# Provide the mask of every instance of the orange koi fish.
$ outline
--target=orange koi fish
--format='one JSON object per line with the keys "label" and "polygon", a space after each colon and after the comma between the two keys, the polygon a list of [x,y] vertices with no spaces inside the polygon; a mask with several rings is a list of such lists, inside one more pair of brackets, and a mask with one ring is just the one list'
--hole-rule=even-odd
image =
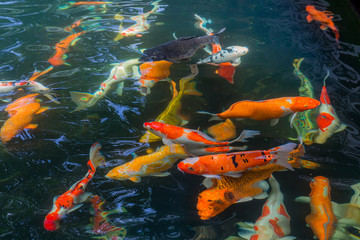
{"label": "orange koi fish", "polygon": [[325,84],[326,77],[324,80],[324,85],[321,92],[320,100],[321,104],[319,108],[319,114],[316,119],[317,124],[319,129],[317,134],[315,137],[314,142],[320,144],[322,144],[326,142],[328,138],[330,138],[333,134],[344,130],[347,126],[346,124],[342,123],[341,122],[330,102],[329,96],[328,96]]}
{"label": "orange koi fish", "polygon": [[[223,176],[221,180],[213,178],[206,178],[203,183],[208,189],[199,194],[197,207],[200,218],[206,220],[217,215],[233,204],[241,202],[250,201],[254,198],[259,199],[266,198],[267,196],[268,184],[264,180],[268,178],[273,172],[286,170],[287,169],[275,163],[271,163],[264,166],[254,168],[248,171],[244,172],[242,176],[238,178]],[[305,153],[302,144],[299,148],[291,152],[289,162],[294,167],[300,167],[302,161],[298,157]]]}
{"label": "orange koi fish", "polygon": [[34,115],[46,111],[49,107],[41,107],[40,102],[39,104],[40,99],[36,99],[37,94],[31,94],[20,98],[8,105],[5,109],[9,114],[10,118],[6,120],[0,131],[0,136],[3,143],[5,144],[18,134],[21,130],[26,129],[34,129],[39,125],[35,124],[31,124]]}
{"label": "orange koi fish", "polygon": [[[332,205],[330,197],[330,187],[329,180],[325,177],[321,176],[317,176],[311,181],[310,186],[311,187],[310,200],[311,213],[306,216],[305,220],[312,230],[314,234],[318,239],[322,240],[326,240],[330,239],[335,229],[335,225],[337,220],[333,212]],[[302,201],[302,198],[297,198],[296,201]]]}
{"label": "orange koi fish", "polygon": [[[144,32],[150,28],[150,25],[147,19],[151,14],[155,14],[158,9],[160,8],[159,3],[162,0],[157,0],[150,4],[153,5],[153,9],[150,11],[143,14],[131,17],[130,19],[136,22],[136,23],[125,29],[123,29],[122,24],[122,22],[119,27],[119,32],[117,36],[115,37],[114,41],[118,41],[124,37],[135,36],[139,37],[143,36],[140,33]],[[115,19],[122,21],[123,19],[124,18],[120,15],[118,13],[115,17]]]}
{"label": "orange koi fish", "polygon": [[119,166],[114,168],[107,173],[106,177],[117,180],[124,180],[128,179],[134,182],[141,182],[141,177],[148,176],[154,176],[163,177],[171,175],[167,170],[171,168],[176,161],[182,158],[189,156],[181,145],[177,144],[170,146],[163,146],[156,151],[144,156],[137,157],[131,161]]}
{"label": "orange koi fish", "polygon": [[226,119],[226,121],[212,126],[207,129],[207,132],[212,136],[218,141],[222,141],[231,139],[235,137],[236,135],[236,128],[234,124],[230,119]]}
{"label": "orange koi fish", "polygon": [[244,171],[269,164],[270,163],[275,163],[288,169],[293,170],[292,166],[288,162],[289,154],[297,145],[293,143],[289,143],[267,150],[262,150],[246,151],[213,155],[209,155],[190,158],[185,159],[178,164],[178,169],[186,173],[221,179],[221,175],[236,177],[240,177]]}
{"label": "orange koi fish", "polygon": [[209,114],[214,116],[208,121],[230,118],[248,118],[261,121],[266,120],[272,119],[271,126],[276,125],[279,120],[279,118],[287,115],[291,113],[301,112],[310,109],[316,108],[320,103],[319,101],[308,97],[280,97],[282,98],[277,98],[259,101],[240,101],[235,103],[230,106],[230,108],[223,112],[218,114],[213,114],[206,112],[201,111],[197,113]]}
{"label": "orange koi fish", "polygon": [[97,195],[93,195],[90,199],[91,204],[92,208],[92,214],[93,212],[94,216],[92,219],[92,232],[97,235],[103,235],[100,237],[95,237],[97,238],[113,240],[120,240],[125,239],[126,233],[127,233],[126,229],[121,227],[117,227],[111,224],[108,219],[108,215],[121,212],[126,211],[125,209],[121,209],[121,211],[118,209],[110,211],[111,212],[104,211],[103,206],[105,204],[105,200],[103,200]]}
{"label": "orange koi fish", "polygon": [[144,63],[139,66],[141,76],[138,82],[139,82],[140,86],[140,92],[143,96],[144,95],[150,94],[150,88],[152,88],[156,83],[160,81],[165,80],[170,81],[166,78],[168,78],[170,74],[170,67],[173,63],[168,61],[162,60],[161,61],[147,62]]}
{"label": "orange koi fish", "polygon": [[79,36],[85,33],[86,33],[86,31],[82,31],[82,32],[75,33],[70,35],[55,45],[56,52],[55,53],[48,61],[51,65],[55,66],[66,65],[70,65],[64,61],[67,57],[66,52],[68,52],[70,44],[72,46],[74,46],[79,39]]}
{"label": "orange koi fish", "polygon": [[60,229],[60,220],[67,214],[81,207],[83,204],[92,194],[88,192],[84,192],[89,182],[93,177],[98,166],[103,164],[105,159],[100,151],[101,145],[100,143],[94,143],[90,149],[89,158],[90,158],[87,164],[89,169],[87,173],[84,178],[75,183],[70,189],[58,197],[54,197],[52,210],[46,215],[44,222],[44,228],[48,231],[54,231]]}
{"label": "orange koi fish", "polygon": [[322,30],[326,30],[329,28],[334,32],[338,47],[339,48],[340,48],[339,43],[339,32],[332,20],[333,18],[333,13],[328,11],[317,11],[313,5],[307,5],[306,8],[306,12],[307,10],[308,14],[306,18],[308,22],[310,22],[314,20],[320,23],[321,23],[320,29]]}
{"label": "orange koi fish", "polygon": [[164,144],[170,145],[174,142],[185,145],[189,147],[197,147],[213,145],[221,145],[219,146],[229,145],[235,142],[246,142],[248,138],[254,137],[260,133],[259,131],[251,130],[245,130],[241,133],[239,137],[231,141],[217,141],[204,133],[199,131],[176,126],[163,123],[159,122],[144,122],[144,128],[145,128],[153,133],[158,136],[162,137]]}

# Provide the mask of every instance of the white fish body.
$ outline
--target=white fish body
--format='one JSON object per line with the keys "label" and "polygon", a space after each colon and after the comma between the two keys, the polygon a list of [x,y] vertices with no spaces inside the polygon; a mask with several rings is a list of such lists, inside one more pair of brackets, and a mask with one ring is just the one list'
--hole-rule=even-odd
{"label": "white fish body", "polygon": [[228,62],[232,63],[233,66],[237,66],[240,65],[241,61],[240,57],[248,53],[248,51],[249,51],[247,47],[237,46],[231,46],[226,48],[219,51],[220,52],[215,53],[204,59],[197,62],[197,64],[210,63],[218,64]]}

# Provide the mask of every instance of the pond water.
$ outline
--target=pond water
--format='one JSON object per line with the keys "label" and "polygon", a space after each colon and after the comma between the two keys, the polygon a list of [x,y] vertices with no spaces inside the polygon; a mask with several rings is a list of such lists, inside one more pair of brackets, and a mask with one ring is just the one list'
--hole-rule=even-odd
{"label": "pond water", "polygon": [[[293,60],[304,57],[300,70],[312,81],[315,97],[319,98],[325,75],[329,71],[326,87],[333,106],[341,121],[348,126],[345,130],[335,134],[325,143],[306,146],[305,159],[319,163],[321,167],[315,170],[301,169],[273,174],[280,184],[286,208],[291,218],[291,235],[299,239],[312,239],[313,235],[304,220],[310,209],[308,205],[294,202],[295,197],[310,195],[309,181],[315,176],[325,176],[330,180],[332,201],[346,204],[354,193],[350,186],[359,182],[360,137],[359,133],[360,113],[359,83],[360,77],[360,20],[348,1],[266,0],[233,0],[219,1],[161,0],[156,14],[149,15],[150,28],[142,32],[140,36],[131,36],[115,41],[121,21],[113,17],[118,14],[124,17],[122,22],[124,29],[135,22],[129,18],[149,11],[153,8],[150,0],[116,1],[103,5],[72,5],[62,0],[30,0],[0,1],[0,80],[24,80],[29,78],[35,70],[42,71],[51,66],[47,59],[52,57],[57,43],[71,34],[63,29],[85,17],[85,25],[73,28],[75,32],[86,31],[67,52],[66,64],[54,65],[54,69],[35,80],[58,93],[59,105],[42,95],[41,105],[50,108],[45,112],[34,116],[33,123],[39,124],[36,129],[26,129],[1,147],[0,168],[0,239],[89,239],[95,235],[90,232],[90,203],[62,218],[59,231],[47,232],[43,226],[44,219],[52,207],[54,197],[62,194],[86,174],[89,149],[97,141],[103,146],[101,150],[106,158],[106,164],[99,167],[87,190],[107,201],[103,208],[107,210],[125,208],[126,212],[108,215],[112,224],[127,229],[126,239],[192,239],[195,233],[191,228],[204,225],[213,227],[220,240],[237,233],[236,221],[256,222],[265,200],[257,200],[233,205],[217,216],[205,221],[199,218],[196,207],[198,194],[206,188],[201,183],[204,177],[181,173],[174,165],[168,177],[143,177],[140,183],[110,180],[104,177],[109,170],[132,159],[134,154],[144,155],[150,144],[138,142],[144,133],[143,122],[154,120],[166,107],[172,97],[168,82],[158,82],[147,96],[140,94],[135,79],[125,80],[122,97],[117,94],[116,87],[90,108],[73,112],[77,105],[72,101],[69,91],[94,93],[102,82],[107,79],[114,64],[142,56],[140,51],[183,36],[206,35],[203,31],[195,27],[195,14],[213,21],[209,26],[216,32],[226,26],[226,31],[220,34],[221,46],[241,45],[249,48],[234,76],[234,85],[215,74],[216,66],[205,64],[198,66],[199,72],[195,79],[197,89],[203,96],[183,96],[181,111],[191,119],[185,127],[203,130],[212,125],[208,116],[195,113],[199,111],[221,112],[235,102],[242,100],[256,100],[299,95],[300,80],[293,73]],[[238,132],[242,129],[261,130],[261,135],[248,142],[249,150],[266,149],[286,143],[289,137],[296,138],[296,131],[289,126],[289,120],[285,116],[275,127],[270,127],[269,121],[236,121]],[[315,5],[317,9],[334,12],[333,20],[340,32],[339,49],[331,30],[321,31],[318,23],[306,21],[305,5]],[[190,74],[189,65],[209,55],[200,48],[190,60],[172,64],[170,78],[178,83],[181,78]],[[9,118],[5,108],[12,101],[27,94],[21,89],[1,95],[1,121]],[[158,143],[151,143],[152,148],[162,145]]]}

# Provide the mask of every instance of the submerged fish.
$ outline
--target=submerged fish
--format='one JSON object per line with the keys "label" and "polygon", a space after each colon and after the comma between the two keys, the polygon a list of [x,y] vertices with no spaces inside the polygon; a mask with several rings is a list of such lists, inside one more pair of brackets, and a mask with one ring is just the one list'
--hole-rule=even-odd
{"label": "submerged fish", "polygon": [[231,63],[233,66],[237,66],[241,64],[241,59],[240,57],[248,53],[248,49],[247,47],[237,46],[232,46],[228,47],[225,47],[227,48],[221,50],[198,62],[196,63],[199,64],[210,63],[219,64],[227,62]]}
{"label": "submerged fish", "polygon": [[164,60],[175,62],[178,60],[185,60],[191,58],[196,52],[200,48],[204,47],[206,44],[217,43],[219,42],[218,34],[225,30],[223,28],[219,33],[209,36],[202,36],[182,37],[165,43],[149,49],[145,50],[142,55],[139,59],[140,62],[157,61]]}
{"label": "submerged fish", "polygon": [[48,231],[54,231],[60,229],[60,220],[65,217],[65,215],[81,207],[83,204],[92,194],[88,192],[84,192],[89,182],[93,177],[98,166],[104,163],[104,157],[100,151],[101,145],[98,143],[94,143],[90,149],[88,165],[88,171],[84,178],[75,183],[70,189],[58,197],[54,197],[52,210],[46,215],[44,222],[44,228]]}
{"label": "submerged fish", "polygon": [[226,121],[212,126],[207,129],[207,132],[212,136],[218,141],[222,141],[231,139],[235,137],[236,135],[236,127],[233,122],[229,119],[226,119]]}

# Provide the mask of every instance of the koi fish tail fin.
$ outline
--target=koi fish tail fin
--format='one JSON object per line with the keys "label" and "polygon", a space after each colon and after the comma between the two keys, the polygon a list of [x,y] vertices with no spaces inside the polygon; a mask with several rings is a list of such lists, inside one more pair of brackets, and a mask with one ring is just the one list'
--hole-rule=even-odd
{"label": "koi fish tail fin", "polygon": [[296,145],[295,143],[288,143],[271,149],[269,151],[272,155],[276,155],[274,159],[276,164],[280,165],[293,171],[294,171],[293,167],[291,165],[288,161],[290,152],[291,152],[295,149]]}
{"label": "koi fish tail fin", "polygon": [[92,165],[95,169],[96,168],[100,165],[104,164],[105,160],[105,158],[100,151],[101,147],[102,147],[100,143],[96,142],[91,146],[89,155],[90,160],[89,161]]}
{"label": "koi fish tail fin", "polygon": [[205,114],[213,116],[208,120],[211,121],[220,121],[224,119],[220,118],[217,114],[210,113],[205,111],[197,111],[197,113],[201,114]]}
{"label": "koi fish tail fin", "polygon": [[159,3],[160,1],[161,3],[161,0],[157,0],[151,3],[151,4],[153,7],[153,9],[149,12],[154,13],[156,11],[160,8]]}
{"label": "koi fish tail fin", "polygon": [[335,35],[336,40],[338,47],[339,48],[340,48],[339,41],[339,37],[340,37],[338,29],[336,27],[332,29]]}
{"label": "koi fish tail fin", "polygon": [[294,68],[299,71],[300,70],[300,66],[302,62],[304,59],[305,58],[302,58],[298,59],[294,59],[293,64]]}
{"label": "koi fish tail fin", "polygon": [[243,130],[240,135],[240,136],[233,140],[228,143],[230,144],[236,142],[247,142],[246,138],[251,138],[255,136],[260,134],[260,131],[254,130]]}
{"label": "koi fish tail fin", "polygon": [[213,33],[213,29],[206,27],[207,24],[211,24],[212,22],[212,20],[211,19],[207,19],[203,18],[196,14],[194,14],[195,17],[198,21],[194,24],[196,28],[203,30],[207,35],[211,35]]}
{"label": "koi fish tail fin", "polygon": [[71,98],[73,102],[77,105],[77,108],[73,111],[77,111],[88,108],[94,105],[98,100],[98,98],[92,94],[83,92],[70,91]]}

